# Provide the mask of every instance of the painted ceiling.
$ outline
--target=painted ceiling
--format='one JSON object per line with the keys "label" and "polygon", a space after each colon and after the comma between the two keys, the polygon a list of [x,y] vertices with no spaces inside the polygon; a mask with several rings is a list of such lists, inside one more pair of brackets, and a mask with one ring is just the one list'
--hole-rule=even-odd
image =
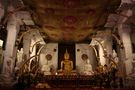
{"label": "painted ceiling", "polygon": [[51,41],[66,42],[79,42],[87,39],[87,37],[94,34],[103,27],[106,22],[107,18],[110,13],[114,13],[117,8],[119,7],[121,0],[23,0],[24,4],[30,8],[32,13],[33,20],[35,21],[35,24],[39,25],[43,28],[41,28],[42,35],[47,35]]}

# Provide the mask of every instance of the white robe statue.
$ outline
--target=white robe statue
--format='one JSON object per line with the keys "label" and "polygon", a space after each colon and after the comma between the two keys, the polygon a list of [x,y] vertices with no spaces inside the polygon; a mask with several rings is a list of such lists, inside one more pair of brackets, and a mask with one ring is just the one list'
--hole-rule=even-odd
{"label": "white robe statue", "polygon": [[49,65],[47,64],[46,64],[42,66],[41,70],[44,74],[45,75],[51,75],[51,70],[50,72],[51,69]]}
{"label": "white robe statue", "polygon": [[118,66],[119,60],[117,54],[115,50],[113,50],[113,55],[114,61]]}
{"label": "white robe statue", "polygon": [[84,66],[84,72],[82,72],[86,75],[92,75],[93,74],[92,65],[91,66],[90,62],[88,58],[86,61],[86,64]]}

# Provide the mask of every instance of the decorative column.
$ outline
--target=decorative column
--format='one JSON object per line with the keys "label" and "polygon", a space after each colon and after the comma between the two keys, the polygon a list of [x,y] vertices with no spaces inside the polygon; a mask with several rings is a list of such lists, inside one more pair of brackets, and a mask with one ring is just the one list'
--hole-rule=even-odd
{"label": "decorative column", "polygon": [[126,71],[126,75],[129,75],[132,71],[132,63],[133,59],[132,54],[132,49],[130,35],[130,31],[131,31],[128,25],[120,24],[118,27],[119,33],[123,43],[125,51],[125,58],[122,58],[125,60],[123,60],[125,64]]}
{"label": "decorative column", "polygon": [[28,59],[30,56],[30,50],[31,38],[31,34],[27,33],[23,38],[23,45],[24,55],[24,59]]}
{"label": "decorative column", "polygon": [[6,47],[4,55],[3,70],[2,71],[3,81],[4,79],[3,83],[4,82],[7,84],[11,83],[12,77],[14,66],[15,60],[15,56],[14,51],[15,53],[14,49],[15,51],[15,43],[18,32],[20,27],[18,26],[20,26],[14,14],[12,15],[11,15],[8,21],[7,25],[7,29],[8,33],[7,36]]}
{"label": "decorative column", "polygon": [[[105,37],[105,42],[104,43],[105,49],[107,53],[108,56],[109,54],[112,55],[112,42],[111,29],[109,28],[107,28],[107,33]],[[109,64],[109,62],[110,61],[106,60],[106,64]]]}
{"label": "decorative column", "polygon": [[107,29],[109,35],[106,35],[105,46],[106,50],[108,54],[112,54],[112,42],[111,29]]}
{"label": "decorative column", "polygon": [[106,63],[106,59],[104,57],[104,53],[103,49],[101,45],[99,45],[99,56],[101,65],[103,65],[103,67]]}
{"label": "decorative column", "polygon": [[3,7],[0,2],[0,23],[1,21],[1,20],[4,15],[4,9],[1,7]]}
{"label": "decorative column", "polygon": [[[129,75],[131,73],[132,69],[132,60],[133,62],[132,53],[132,49],[130,35],[131,30],[130,30],[131,28],[127,25],[125,24],[129,17],[133,15],[133,13],[131,9],[129,7],[134,3],[129,2],[129,0],[122,0],[122,1],[121,5],[119,9],[121,12],[119,18],[117,22],[118,32],[121,39],[123,43],[124,48],[122,49],[120,49],[121,62],[122,61],[124,61],[120,63],[124,63],[123,69],[124,71],[124,68],[126,73],[124,74]],[[128,7],[121,7],[124,6],[126,4],[130,6]],[[124,17],[125,16],[127,17]]]}

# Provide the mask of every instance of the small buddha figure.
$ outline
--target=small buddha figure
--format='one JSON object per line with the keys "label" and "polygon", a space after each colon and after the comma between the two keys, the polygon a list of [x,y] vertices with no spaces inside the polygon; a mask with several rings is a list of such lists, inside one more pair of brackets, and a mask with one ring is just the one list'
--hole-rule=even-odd
{"label": "small buddha figure", "polygon": [[84,74],[87,75],[92,75],[93,74],[92,65],[90,64],[90,60],[88,59],[87,58],[86,63],[84,66]]}
{"label": "small buddha figure", "polygon": [[41,70],[44,74],[45,75],[52,75],[53,72],[51,71],[54,70],[53,66],[49,61],[53,60],[52,59],[52,55],[50,54],[48,54],[44,57],[46,57],[46,61],[44,65],[42,66]]}
{"label": "small buddha figure", "polygon": [[118,65],[119,61],[119,59],[115,50],[113,50],[113,58],[114,62]]}
{"label": "small buddha figure", "polygon": [[51,69],[49,65],[46,64],[42,66],[41,71],[43,71],[44,75],[51,75]]}
{"label": "small buddha figure", "polygon": [[64,60],[61,61],[61,69],[64,73],[65,74],[70,74],[73,69],[73,62],[70,60],[69,59],[70,56],[67,50],[66,51],[64,55]]}

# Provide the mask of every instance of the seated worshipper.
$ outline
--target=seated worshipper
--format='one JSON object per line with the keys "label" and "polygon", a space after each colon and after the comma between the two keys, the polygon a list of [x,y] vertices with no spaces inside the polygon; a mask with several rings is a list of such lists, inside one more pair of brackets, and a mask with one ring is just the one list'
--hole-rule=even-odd
{"label": "seated worshipper", "polygon": [[109,70],[107,65],[105,64],[103,68],[103,73],[108,73]]}
{"label": "seated worshipper", "polygon": [[70,74],[73,69],[73,63],[70,59],[69,61],[70,56],[67,50],[66,51],[64,55],[64,60],[61,61],[61,69],[60,70],[65,74]]}
{"label": "seated worshipper", "polygon": [[86,75],[92,75],[93,73],[92,67],[90,63],[90,60],[88,59],[87,58],[86,63],[84,66],[84,72],[82,72]]}

